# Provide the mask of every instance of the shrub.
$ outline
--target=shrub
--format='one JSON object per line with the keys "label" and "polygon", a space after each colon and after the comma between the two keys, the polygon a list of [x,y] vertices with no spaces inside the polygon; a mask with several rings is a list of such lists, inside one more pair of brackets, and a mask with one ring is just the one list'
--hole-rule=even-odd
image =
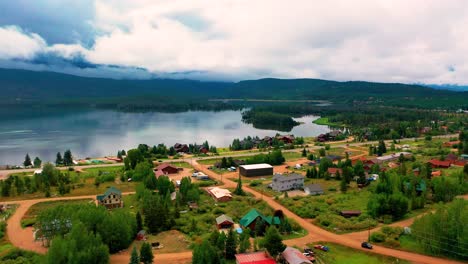
{"label": "shrub", "polygon": [[373,242],[384,242],[386,240],[386,236],[382,232],[378,231],[371,233],[370,240]]}
{"label": "shrub", "polygon": [[249,186],[253,187],[258,186],[262,184],[262,182],[258,180],[254,180],[250,182],[249,185]]}
{"label": "shrub", "polygon": [[335,192],[336,191],[336,187],[329,187],[328,190],[329,191]]}

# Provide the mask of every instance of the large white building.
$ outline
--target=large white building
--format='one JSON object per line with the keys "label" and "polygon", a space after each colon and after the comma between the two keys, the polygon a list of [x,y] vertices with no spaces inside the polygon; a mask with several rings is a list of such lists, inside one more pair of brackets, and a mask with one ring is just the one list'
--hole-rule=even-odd
{"label": "large white building", "polygon": [[304,176],[300,174],[294,173],[288,175],[276,174],[273,177],[271,186],[273,190],[278,191],[286,191],[296,189],[300,189],[304,187]]}

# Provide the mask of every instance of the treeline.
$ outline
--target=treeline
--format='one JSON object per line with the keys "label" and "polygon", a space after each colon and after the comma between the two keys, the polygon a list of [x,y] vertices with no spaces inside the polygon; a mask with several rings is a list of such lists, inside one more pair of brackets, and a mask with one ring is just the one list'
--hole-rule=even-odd
{"label": "treeline", "polygon": [[411,231],[410,236],[414,237],[416,241],[427,253],[435,255],[442,255],[464,260],[468,259],[468,229],[466,223],[468,223],[468,202],[462,199],[456,199],[451,204],[439,206],[435,213],[428,213],[421,217],[416,219],[411,227]]}
{"label": "treeline", "polygon": [[250,157],[245,160],[246,164],[251,164],[266,163],[272,165],[279,165],[286,161],[285,160],[284,156],[282,154],[281,150],[273,150],[273,151],[267,154],[261,154],[255,155]]}
{"label": "treeline", "polygon": [[27,193],[44,192],[46,197],[50,197],[52,189],[54,186],[60,195],[62,195],[70,192],[73,187],[71,178],[69,173],[58,170],[51,163],[46,163],[43,167],[41,173],[34,174],[33,177],[24,177],[15,175],[11,175],[5,180],[0,180],[1,197],[7,197],[18,196]]}
{"label": "treeline", "polygon": [[256,128],[263,129],[268,129],[288,132],[292,130],[293,127],[299,125],[300,123],[294,120],[288,115],[278,113],[258,111],[254,109],[252,109],[242,112],[242,120],[244,123],[251,124]]}
{"label": "treeline", "polygon": [[286,143],[282,141],[277,138],[281,134],[277,134],[273,137],[266,137],[262,139],[257,136],[251,137],[253,136],[249,136],[242,138],[244,139],[235,138],[229,146],[229,149],[234,151],[241,150],[249,150],[255,148],[261,149],[265,149],[271,147],[275,149],[283,148],[284,149],[292,149],[296,145],[304,145],[304,137],[294,137],[293,143]]}

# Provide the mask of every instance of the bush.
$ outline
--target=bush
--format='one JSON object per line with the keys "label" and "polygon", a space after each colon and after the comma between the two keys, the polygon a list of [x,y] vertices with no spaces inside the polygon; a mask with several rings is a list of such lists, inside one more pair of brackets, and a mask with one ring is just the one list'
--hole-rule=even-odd
{"label": "bush", "polygon": [[329,187],[328,190],[329,191],[335,192],[336,191],[336,187]]}
{"label": "bush", "polygon": [[249,185],[249,186],[254,187],[258,186],[262,184],[262,182],[258,180],[254,180],[250,182]]}
{"label": "bush", "polygon": [[378,231],[371,233],[370,240],[373,242],[384,242],[386,240],[386,236],[382,232]]}
{"label": "bush", "polygon": [[4,236],[4,235],[6,228],[6,222],[2,221],[1,223],[0,221],[0,238],[1,240]]}

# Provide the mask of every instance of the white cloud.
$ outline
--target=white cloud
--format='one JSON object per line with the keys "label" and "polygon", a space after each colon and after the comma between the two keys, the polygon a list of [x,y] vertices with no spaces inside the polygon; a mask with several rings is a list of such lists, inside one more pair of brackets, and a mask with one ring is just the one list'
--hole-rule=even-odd
{"label": "white cloud", "polygon": [[[99,35],[95,36],[94,45],[87,50],[78,44],[72,45],[58,44],[44,48],[45,43],[38,35],[22,33],[26,39],[38,44],[36,48],[25,44],[22,50],[11,45],[6,49],[0,38],[0,59],[5,51],[12,56],[29,56],[42,49],[55,52],[67,58],[79,53],[92,63],[146,68],[157,73],[196,71],[207,77],[210,73],[236,80],[250,78],[273,77],[296,78],[319,78],[341,80],[362,80],[392,82],[455,83],[468,84],[468,2],[463,0],[423,0],[405,1],[401,0],[321,1],[297,0],[290,1],[270,0],[196,0],[190,1],[180,0],[162,1],[146,0],[124,1],[95,0],[95,17],[91,24]],[[191,25],[180,19],[181,14],[189,14],[194,22],[202,21],[201,25]]]}
{"label": "white cloud", "polygon": [[23,32],[20,28],[13,26],[7,26],[5,27],[0,27],[0,59],[14,59],[12,58],[28,59],[32,58],[35,54],[45,48],[46,44],[44,40],[38,35],[33,33],[27,33]]}

